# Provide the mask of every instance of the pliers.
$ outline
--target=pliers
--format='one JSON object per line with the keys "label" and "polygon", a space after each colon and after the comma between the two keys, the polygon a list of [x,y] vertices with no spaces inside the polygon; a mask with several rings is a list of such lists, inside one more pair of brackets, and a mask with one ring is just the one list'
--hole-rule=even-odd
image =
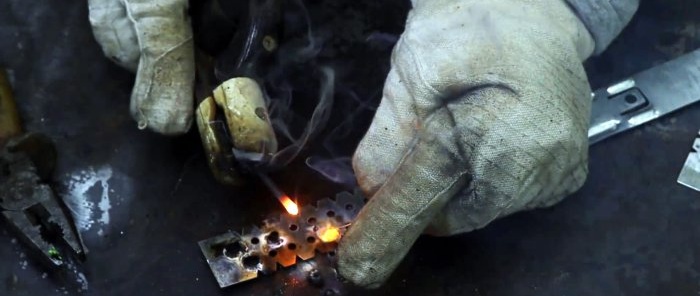
{"label": "pliers", "polygon": [[15,118],[12,122],[0,120],[0,220],[5,220],[21,241],[37,254],[41,261],[51,268],[64,266],[65,258],[62,251],[66,246],[80,259],[84,259],[86,250],[78,233],[61,203],[54,194],[52,188],[45,183],[49,178],[55,166],[56,151],[51,139],[40,133],[22,133],[19,128],[17,112],[9,88],[9,83],[0,68],[0,119]]}

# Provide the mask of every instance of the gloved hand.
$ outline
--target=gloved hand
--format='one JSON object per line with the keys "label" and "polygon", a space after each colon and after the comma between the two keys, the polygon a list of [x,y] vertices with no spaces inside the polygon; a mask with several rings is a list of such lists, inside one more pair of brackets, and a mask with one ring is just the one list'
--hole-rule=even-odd
{"label": "gloved hand", "polygon": [[88,0],[89,15],[94,35],[106,55],[120,65],[137,73],[131,97],[131,114],[137,122],[140,129],[148,128],[161,134],[173,135],[185,133],[191,127],[194,101],[193,93],[194,81],[194,48],[191,28],[187,10],[188,0]]}
{"label": "gloved hand", "polygon": [[[598,31],[589,31],[573,9],[562,0],[414,0],[404,32],[394,49],[391,69],[385,84],[383,98],[370,128],[355,153],[353,164],[360,185],[370,199],[341,241],[339,249],[339,274],[362,287],[377,287],[389,276],[421,233],[445,235],[467,232],[484,226],[495,219],[519,211],[552,205],[583,185],[587,172],[587,135],[590,107],[590,88],[581,63],[596,50],[609,44],[596,44]],[[635,0],[630,14],[619,20],[622,24],[615,33],[619,32],[637,7]]]}

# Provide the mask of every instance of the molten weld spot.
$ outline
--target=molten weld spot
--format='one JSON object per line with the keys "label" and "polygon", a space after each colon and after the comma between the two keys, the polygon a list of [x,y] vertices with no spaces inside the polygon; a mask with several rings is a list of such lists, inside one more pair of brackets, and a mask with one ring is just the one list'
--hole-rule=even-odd
{"label": "molten weld spot", "polygon": [[340,232],[338,228],[332,227],[329,227],[331,226],[320,229],[317,233],[319,239],[325,243],[333,242],[338,240],[341,237]]}

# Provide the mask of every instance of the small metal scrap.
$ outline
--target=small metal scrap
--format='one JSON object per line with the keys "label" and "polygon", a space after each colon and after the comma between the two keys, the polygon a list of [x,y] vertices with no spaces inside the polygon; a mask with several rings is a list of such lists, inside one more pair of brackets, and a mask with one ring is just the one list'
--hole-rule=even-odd
{"label": "small metal scrap", "polygon": [[594,144],[614,135],[648,122],[687,106],[700,100],[700,49],[692,52],[663,64],[649,69],[608,87],[599,89],[593,93],[592,112],[588,135],[590,144]]}
{"label": "small metal scrap", "polygon": [[322,199],[317,202],[316,207],[309,205],[302,207],[298,215],[292,215],[285,213],[278,216],[264,221],[262,227],[253,227],[250,232],[241,234],[231,231],[199,242],[200,248],[221,288],[256,278],[259,273],[268,274],[276,271],[278,264],[285,268],[297,264],[297,259],[306,260],[313,258],[317,251],[324,253],[334,251],[345,229],[353,220],[365,202],[359,191],[354,193],[344,192],[337,194],[334,200],[327,198]]}
{"label": "small metal scrap", "polygon": [[681,184],[697,191],[700,191],[700,134],[699,132],[694,140],[691,151],[688,156],[685,162],[678,178],[677,182]]}

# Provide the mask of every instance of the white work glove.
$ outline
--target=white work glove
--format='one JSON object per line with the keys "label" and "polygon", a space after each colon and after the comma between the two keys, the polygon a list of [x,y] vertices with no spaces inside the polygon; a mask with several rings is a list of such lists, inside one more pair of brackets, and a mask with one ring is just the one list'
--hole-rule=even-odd
{"label": "white work glove", "polygon": [[339,274],[359,285],[372,288],[380,285],[396,267],[421,233],[448,235],[466,232],[483,227],[495,219],[519,211],[553,205],[583,185],[587,173],[588,131],[591,91],[581,63],[596,50],[594,38],[570,6],[561,0],[414,0],[404,32],[394,49],[391,69],[385,84],[383,98],[370,128],[356,151],[353,162],[358,182],[370,199],[340,242],[339,251]]}
{"label": "white work glove", "polygon": [[194,98],[193,93],[195,71],[194,66],[194,48],[191,27],[189,21],[187,0],[88,0],[89,16],[95,38],[101,46],[105,55],[123,67],[136,72],[136,78],[131,97],[131,113],[141,130],[147,128],[162,134],[175,135],[187,132],[192,122]]}

